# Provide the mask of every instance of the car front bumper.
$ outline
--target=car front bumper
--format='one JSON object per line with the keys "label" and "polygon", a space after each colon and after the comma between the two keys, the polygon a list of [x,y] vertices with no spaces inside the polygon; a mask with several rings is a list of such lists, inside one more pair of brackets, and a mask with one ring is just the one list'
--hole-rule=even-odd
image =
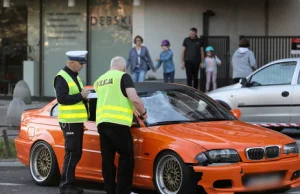
{"label": "car front bumper", "polygon": [[[202,173],[202,177],[198,184],[202,186],[208,194],[233,194],[236,192],[250,192],[257,191],[278,189],[283,188],[294,188],[300,186],[300,178],[295,179],[291,180],[292,176],[296,171],[300,170],[300,156],[283,159],[276,161],[259,162],[251,163],[241,163],[229,165],[219,166],[194,166],[193,168],[196,173]],[[268,173],[277,172],[283,170],[284,174],[281,184],[273,186],[265,187],[253,188],[245,187],[243,183],[243,176],[253,175],[257,174],[257,176],[262,173]],[[213,184],[217,181],[221,181],[223,180],[231,181],[231,187],[223,188],[215,188]]]}

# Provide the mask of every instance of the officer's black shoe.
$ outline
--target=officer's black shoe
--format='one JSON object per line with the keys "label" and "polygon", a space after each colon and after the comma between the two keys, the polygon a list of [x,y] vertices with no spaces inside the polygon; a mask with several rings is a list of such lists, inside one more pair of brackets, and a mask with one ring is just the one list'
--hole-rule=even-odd
{"label": "officer's black shoe", "polygon": [[66,188],[64,187],[59,187],[58,192],[58,194],[65,194],[65,192]]}
{"label": "officer's black shoe", "polygon": [[84,193],[83,189],[82,189],[75,187],[69,187],[65,190],[65,194],[83,194]]}

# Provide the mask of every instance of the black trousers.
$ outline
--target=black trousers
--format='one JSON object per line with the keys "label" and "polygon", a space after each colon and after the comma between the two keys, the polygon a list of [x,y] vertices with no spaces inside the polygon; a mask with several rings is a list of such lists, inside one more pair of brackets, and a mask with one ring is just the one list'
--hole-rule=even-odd
{"label": "black trousers", "polygon": [[60,187],[65,187],[74,186],[75,182],[75,170],[77,165],[80,160],[82,155],[83,133],[83,123],[59,123],[64,135],[65,143],[65,153],[63,167],[61,178]]}
{"label": "black trousers", "polygon": [[[199,82],[198,78],[199,74],[200,62],[189,61],[185,61],[185,65],[187,80],[187,85],[196,89],[200,89],[198,87],[198,82]],[[193,86],[192,85],[192,80],[193,82]]]}
{"label": "black trousers", "polygon": [[[104,180],[104,187],[107,194],[129,194],[131,193],[133,177],[134,159],[133,141],[131,135],[130,128],[126,126],[109,123],[101,123],[97,126],[98,128],[98,132],[100,135],[100,142],[102,158],[102,172]],[[120,155],[118,163],[117,185],[115,181],[116,173],[116,167],[114,163],[116,152]]]}

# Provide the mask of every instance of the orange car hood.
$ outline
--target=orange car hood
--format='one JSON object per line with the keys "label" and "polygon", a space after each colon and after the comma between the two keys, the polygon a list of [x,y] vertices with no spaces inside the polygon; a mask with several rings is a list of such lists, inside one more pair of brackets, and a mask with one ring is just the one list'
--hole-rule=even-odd
{"label": "orange car hood", "polygon": [[292,138],[278,132],[248,124],[238,121],[217,121],[209,122],[189,123],[161,126],[154,129],[169,136],[171,136],[184,139],[197,144],[201,146],[206,149],[238,148],[237,147],[241,148],[261,146],[276,145],[283,145],[288,143],[295,142]]}

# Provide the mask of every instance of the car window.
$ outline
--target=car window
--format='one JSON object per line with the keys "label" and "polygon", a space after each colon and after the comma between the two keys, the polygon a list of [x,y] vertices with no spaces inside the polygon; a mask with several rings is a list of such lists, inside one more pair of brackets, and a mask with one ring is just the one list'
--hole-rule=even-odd
{"label": "car window", "polygon": [[57,105],[59,104],[55,104],[51,110],[51,116],[56,117],[58,116],[58,106]]}
{"label": "car window", "polygon": [[296,66],[297,62],[295,61],[290,61],[292,62],[287,62],[277,63],[269,66],[259,71],[252,76],[250,82],[250,86],[258,86],[277,85],[284,85],[291,84],[291,83]]}
{"label": "car window", "polygon": [[166,91],[159,91],[140,94],[143,103],[148,113],[148,117],[146,123],[149,125],[158,125],[164,123],[190,122],[211,121],[226,120],[230,120],[234,119],[231,115],[226,112],[219,106],[210,102],[205,98],[197,92],[190,90],[170,90]]}

